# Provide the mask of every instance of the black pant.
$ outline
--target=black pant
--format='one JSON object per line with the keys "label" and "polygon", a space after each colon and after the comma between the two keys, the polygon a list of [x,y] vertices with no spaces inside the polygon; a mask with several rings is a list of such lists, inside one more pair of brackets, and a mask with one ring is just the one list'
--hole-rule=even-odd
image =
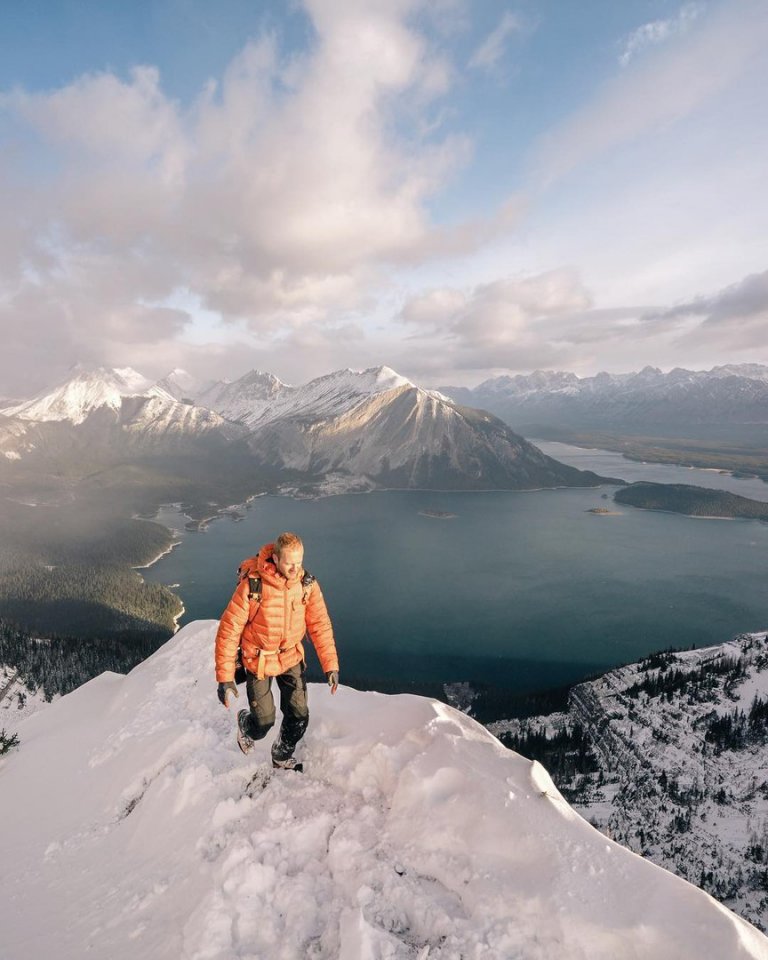
{"label": "black pant", "polygon": [[[308,725],[307,686],[304,676],[305,668],[303,663],[299,663],[274,678],[280,691],[280,706],[283,716],[280,733],[272,748],[272,756],[281,760],[291,757],[297,744],[304,734]],[[248,672],[246,688],[251,713],[246,731],[253,740],[263,739],[275,723],[276,715],[274,699],[271,688],[273,677],[260,679]]]}

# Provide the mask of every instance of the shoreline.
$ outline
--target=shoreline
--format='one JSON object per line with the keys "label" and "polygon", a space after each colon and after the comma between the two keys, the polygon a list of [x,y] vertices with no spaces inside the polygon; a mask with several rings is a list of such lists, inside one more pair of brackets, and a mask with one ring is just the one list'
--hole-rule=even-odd
{"label": "shoreline", "polygon": [[[183,539],[179,539],[173,541],[168,547],[163,550],[155,557],[146,564],[134,565],[130,568],[137,571],[150,568],[152,566],[165,556],[171,553],[174,548],[182,543]],[[171,533],[176,533],[170,528],[166,527]]]}
{"label": "shoreline", "polygon": [[526,437],[528,441],[536,446],[540,443],[555,443],[591,452],[602,452],[614,454],[632,463],[638,463],[642,465],[651,465],[675,467],[682,469],[713,473],[728,476],[735,480],[759,480],[764,484],[768,484],[768,479],[757,473],[749,473],[741,476],[743,467],[737,466],[728,467],[724,466],[695,464],[687,460],[670,459],[660,456],[648,459],[647,453],[644,455],[623,449],[618,444],[614,447],[596,446],[578,441],[572,438],[566,440],[534,439]]}

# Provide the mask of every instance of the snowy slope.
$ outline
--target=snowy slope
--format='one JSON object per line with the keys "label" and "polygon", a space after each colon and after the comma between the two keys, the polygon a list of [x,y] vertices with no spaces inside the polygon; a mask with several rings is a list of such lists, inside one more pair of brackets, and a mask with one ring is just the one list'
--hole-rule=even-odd
{"label": "snowy slope", "polygon": [[[568,713],[491,724],[496,735],[547,730],[549,736],[578,726],[587,733],[599,769],[560,783],[581,813],[627,846],[708,890],[752,922],[768,929],[768,889],[766,885],[766,858],[768,854],[768,731],[760,715],[748,723],[755,702],[768,700],[768,634],[745,634],[721,645],[672,654],[667,653],[612,670],[597,679],[571,689]],[[737,712],[741,714],[744,736],[713,737],[713,724]]]}
{"label": "snowy slope", "polygon": [[506,750],[476,722],[430,699],[342,690],[333,698],[325,687],[312,687],[312,724],[302,749],[306,774],[281,773],[245,789],[267,756],[268,744],[258,745],[255,758],[241,756],[234,742],[234,715],[217,704],[212,676],[213,622],[192,624],[126,677],[104,674],[19,725],[21,748],[0,761],[0,841],[5,869],[0,873],[0,938],[4,960],[80,960],[85,956],[158,960],[305,960],[439,960],[605,960],[768,957],[768,939],[695,888],[607,840],[566,805],[542,768]]}

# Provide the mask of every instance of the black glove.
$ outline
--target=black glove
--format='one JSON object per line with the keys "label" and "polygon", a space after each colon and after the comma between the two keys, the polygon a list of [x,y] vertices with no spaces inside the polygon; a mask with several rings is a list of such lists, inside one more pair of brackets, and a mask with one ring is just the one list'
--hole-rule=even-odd
{"label": "black glove", "polygon": [[339,682],[339,672],[336,670],[326,672],[326,678],[329,685],[331,689],[331,693],[335,694],[337,690]]}
{"label": "black glove", "polygon": [[228,697],[230,693],[234,693],[234,697],[239,697],[239,695],[236,684],[232,681],[228,681],[223,683],[219,683],[217,692],[218,698],[223,705],[228,708],[229,706]]}

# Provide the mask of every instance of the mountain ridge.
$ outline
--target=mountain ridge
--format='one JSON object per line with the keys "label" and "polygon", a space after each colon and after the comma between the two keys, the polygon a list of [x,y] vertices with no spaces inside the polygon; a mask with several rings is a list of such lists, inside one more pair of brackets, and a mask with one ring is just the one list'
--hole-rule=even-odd
{"label": "mountain ridge", "polygon": [[[19,726],[21,745],[0,761],[0,781],[6,812],[0,823],[3,850],[15,869],[0,876],[0,903],[4,949],[10,960],[46,954],[61,960],[79,960],[87,952],[122,960],[140,955],[159,960],[229,960],[255,956],[355,960],[423,958],[450,960],[474,954],[501,960],[518,954],[532,960],[635,958],[639,960],[698,960],[703,956],[765,958],[767,938],[705,894],[600,835],[566,804],[541,766],[505,749],[487,731],[461,713],[427,698],[364,693],[345,687],[333,699],[324,686],[311,686],[313,719],[301,749],[307,770],[297,781],[294,774],[265,775],[268,744],[257,745],[255,756],[243,757],[235,745],[233,715],[218,704],[209,665],[216,622],[192,623],[125,677],[106,673],[34,714]],[[55,804],[47,791],[29,791],[31,771],[42,769],[57,786]],[[59,882],[66,863],[68,882]]]}
{"label": "mountain ridge", "polygon": [[488,379],[474,388],[440,387],[442,391],[457,401],[487,409],[519,429],[536,425],[583,430],[624,426],[636,428],[669,423],[695,425],[713,423],[768,424],[768,366],[757,364],[730,364],[715,367],[708,371],[692,371],[679,367],[665,373],[658,368],[648,366],[639,371],[623,374],[600,373],[584,378],[564,371],[536,371],[529,375],[501,376]]}

